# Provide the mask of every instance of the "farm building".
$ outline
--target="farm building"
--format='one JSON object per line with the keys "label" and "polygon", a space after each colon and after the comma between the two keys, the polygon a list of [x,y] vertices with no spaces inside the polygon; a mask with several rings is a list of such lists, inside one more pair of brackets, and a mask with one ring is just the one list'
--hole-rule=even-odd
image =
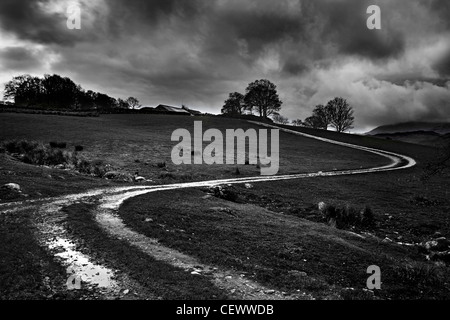
{"label": "farm building", "polygon": [[199,111],[195,111],[197,110],[190,109],[184,106],[181,108],[165,105],[158,105],[154,110],[158,112],[161,112],[169,114],[187,115],[198,116],[203,114]]}
{"label": "farm building", "polygon": [[191,115],[191,113],[181,108],[165,105],[158,105],[155,109],[156,111],[171,114],[187,115]]}

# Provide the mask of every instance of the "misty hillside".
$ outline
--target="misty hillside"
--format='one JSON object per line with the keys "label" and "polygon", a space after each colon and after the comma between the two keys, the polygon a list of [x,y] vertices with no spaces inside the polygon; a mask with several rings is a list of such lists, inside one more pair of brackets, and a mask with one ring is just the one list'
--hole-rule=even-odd
{"label": "misty hillside", "polygon": [[436,146],[438,147],[447,144],[450,140],[450,123],[440,123],[418,122],[409,122],[405,123],[381,126],[365,134],[382,138],[423,145]]}
{"label": "misty hillside", "polygon": [[450,132],[450,123],[441,123],[419,122],[408,122],[406,123],[402,123],[382,126],[378,127],[371,131],[367,133],[367,135],[390,134],[398,133],[413,132],[417,132],[421,131],[426,132],[432,132],[436,133],[440,135],[444,135]]}

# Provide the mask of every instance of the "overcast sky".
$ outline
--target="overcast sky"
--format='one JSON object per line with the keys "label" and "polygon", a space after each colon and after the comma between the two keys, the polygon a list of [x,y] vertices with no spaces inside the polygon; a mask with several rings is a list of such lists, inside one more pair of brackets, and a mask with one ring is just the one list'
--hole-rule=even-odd
{"label": "overcast sky", "polygon": [[[308,116],[315,105],[325,103],[336,96],[346,97],[355,110],[357,130],[365,130],[380,125],[414,120],[429,121],[450,121],[450,1],[446,0],[241,0],[95,0],[59,1],[0,0],[0,81],[2,85],[16,75],[29,74],[40,76],[54,73],[70,77],[84,88],[104,92],[116,98],[136,97],[145,105],[154,106],[161,103],[179,106],[183,103],[204,112],[219,113],[224,101],[230,92],[244,92],[247,84],[257,79],[268,79],[276,84],[283,103],[282,114],[292,119],[303,119]],[[69,3],[79,3],[82,11],[81,30],[68,30],[66,12]],[[382,13],[382,30],[370,30],[366,27],[367,7],[373,4],[380,6]]]}

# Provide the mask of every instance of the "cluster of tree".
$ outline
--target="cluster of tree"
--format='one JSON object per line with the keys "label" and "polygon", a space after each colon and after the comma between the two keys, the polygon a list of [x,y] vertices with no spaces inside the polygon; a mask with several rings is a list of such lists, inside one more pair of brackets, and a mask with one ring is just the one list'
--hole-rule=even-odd
{"label": "cluster of tree", "polygon": [[140,106],[139,101],[135,98],[131,97],[125,100],[113,98],[105,94],[89,90],[85,91],[81,86],[76,84],[69,78],[56,75],[46,75],[42,78],[25,75],[15,77],[5,85],[4,98],[8,100],[13,100],[16,106],[75,110],[87,110],[108,111],[116,109],[134,109]]}
{"label": "cluster of tree", "polygon": [[282,102],[280,99],[276,89],[276,85],[268,80],[263,79],[261,80],[257,80],[249,84],[244,95],[238,92],[230,93],[229,97],[226,101],[222,109],[222,114],[241,115],[248,111],[252,115],[254,110],[261,117],[266,118],[277,115],[281,108]]}
{"label": "cluster of tree", "polygon": [[319,105],[314,108],[312,116],[308,117],[304,121],[300,120],[291,121],[293,125],[300,126],[311,127],[311,128],[328,130],[329,126],[333,127],[337,132],[344,132],[353,128],[354,120],[354,113],[353,109],[345,99],[338,97],[328,102],[327,106]]}

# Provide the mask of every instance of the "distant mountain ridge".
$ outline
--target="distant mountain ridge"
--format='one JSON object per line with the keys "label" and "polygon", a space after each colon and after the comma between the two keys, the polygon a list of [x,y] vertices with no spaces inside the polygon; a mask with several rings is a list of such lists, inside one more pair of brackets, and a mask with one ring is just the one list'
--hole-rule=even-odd
{"label": "distant mountain ridge", "polygon": [[406,122],[408,123],[403,123],[388,125],[380,126],[365,134],[367,135],[394,134],[399,133],[428,132],[432,132],[436,133],[440,135],[444,135],[450,133],[450,123],[441,123],[419,122]]}
{"label": "distant mountain ridge", "polygon": [[410,143],[439,147],[447,145],[450,141],[450,123],[440,123],[418,122],[410,122],[406,123],[403,123],[381,126],[365,134],[391,140],[397,140]]}

